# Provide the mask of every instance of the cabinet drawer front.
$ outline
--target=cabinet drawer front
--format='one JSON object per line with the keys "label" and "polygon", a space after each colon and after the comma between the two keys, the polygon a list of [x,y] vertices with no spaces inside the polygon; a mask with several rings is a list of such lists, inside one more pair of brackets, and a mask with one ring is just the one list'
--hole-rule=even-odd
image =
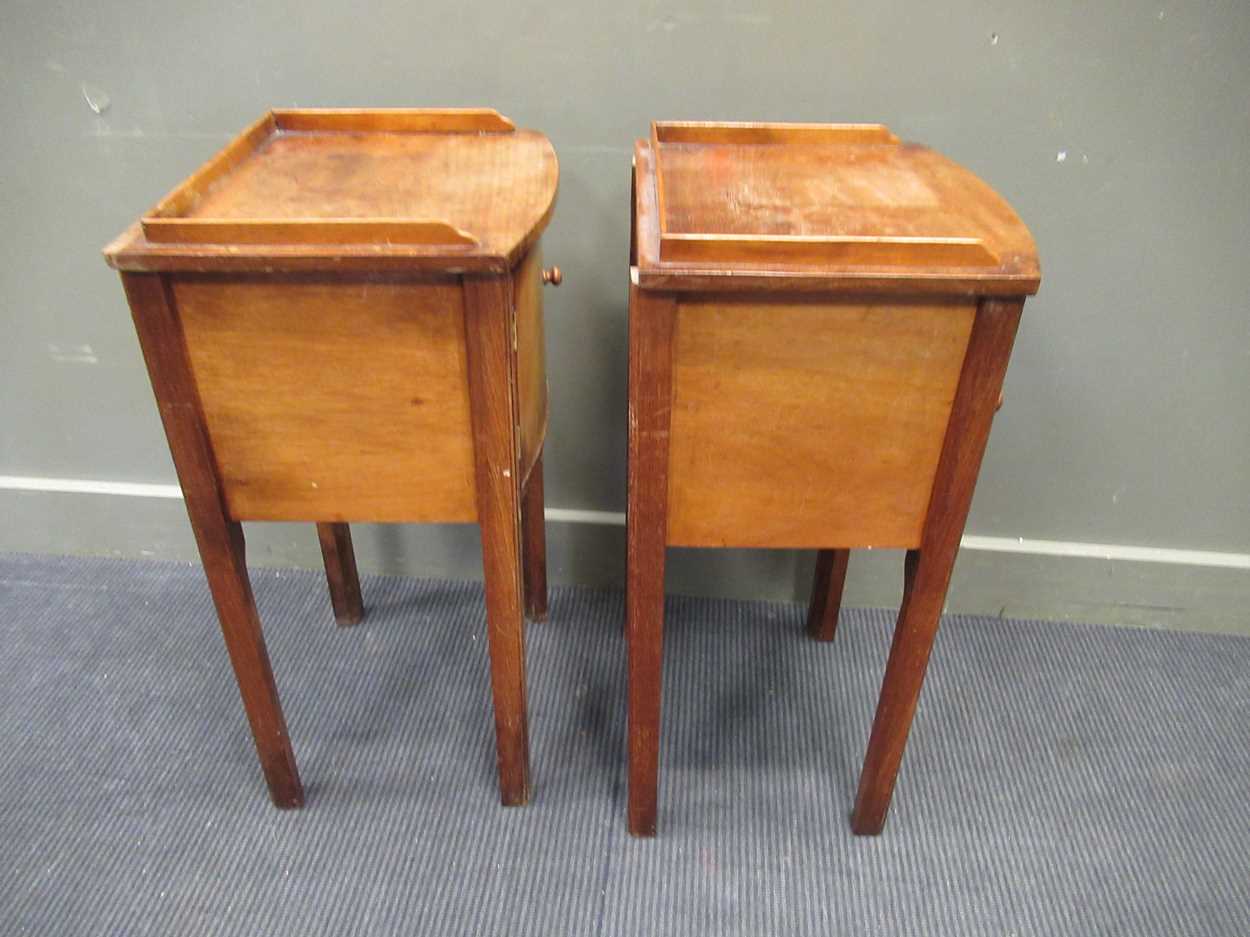
{"label": "cabinet drawer front", "polygon": [[226,281],[207,278],[176,279],[174,293],[230,515],[239,520],[448,521],[476,520],[474,469],[467,386],[462,292],[458,284],[334,280]]}
{"label": "cabinet drawer front", "polygon": [[674,545],[764,547],[917,547],[975,311],[975,304],[911,304],[867,305],[815,302],[764,302],[727,299],[682,302],[678,308],[673,365],[673,404],[670,441],[668,542]]}

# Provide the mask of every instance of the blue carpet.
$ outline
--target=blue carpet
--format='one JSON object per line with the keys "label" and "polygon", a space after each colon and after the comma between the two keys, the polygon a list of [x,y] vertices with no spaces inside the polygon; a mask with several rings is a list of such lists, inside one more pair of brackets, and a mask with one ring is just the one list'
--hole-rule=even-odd
{"label": "blue carpet", "polygon": [[799,605],[669,599],[659,838],[635,842],[624,831],[624,649],[620,592],[554,588],[550,622],[528,628],[533,803],[517,810],[497,806],[481,588],[477,584],[365,578],[366,623],[336,630],[319,573],[255,570],[253,580],[308,799],[303,811],[277,812],[268,802],[201,570],[169,563],[0,555],[0,929],[4,934],[551,935],[1247,935],[1250,918],[1250,639],[954,616],[944,622],[885,835],[871,840],[851,837],[847,820],[893,622],[888,611],[845,611],[837,641],[825,647],[805,639]]}

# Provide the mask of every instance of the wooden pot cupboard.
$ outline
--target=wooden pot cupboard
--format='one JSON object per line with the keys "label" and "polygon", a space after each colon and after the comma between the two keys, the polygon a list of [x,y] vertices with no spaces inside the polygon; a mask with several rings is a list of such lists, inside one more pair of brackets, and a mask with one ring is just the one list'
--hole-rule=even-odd
{"label": "wooden pot cupboard", "polygon": [[204,567],[271,797],[280,808],[301,806],[303,792],[245,567],[243,521],[308,521],[317,525],[335,617],[341,625],[359,622],[363,611],[348,522],[466,522],[480,525],[501,802],[523,804],[529,793],[524,621],[546,613],[542,462],[547,416],[541,288],[560,273],[542,268],[539,239],[552,213],[559,175],[555,152],[543,134],[519,129],[492,110],[274,110],[257,121],[105,249],[106,260],[120,272]]}
{"label": "wooden pot cupboard", "polygon": [[656,830],[665,547],[813,548],[819,552],[807,631],[816,640],[833,640],[850,548],[906,549],[903,598],[851,820],[855,833],[876,834],[883,828],[1023,305],[1040,284],[1039,267],[1030,234],[1006,202],[973,174],[925,147],[903,143],[881,125],[656,123],[635,149],[629,323],[627,576],[629,831],[645,837]]}

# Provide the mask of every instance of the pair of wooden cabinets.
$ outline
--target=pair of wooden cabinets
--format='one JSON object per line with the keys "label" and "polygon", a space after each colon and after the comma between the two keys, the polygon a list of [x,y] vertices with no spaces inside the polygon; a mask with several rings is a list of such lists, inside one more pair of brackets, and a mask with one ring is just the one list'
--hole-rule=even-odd
{"label": "pair of wooden cabinets", "polygon": [[[345,625],[360,620],[362,605],[348,522],[473,522],[481,528],[500,788],[504,804],[523,804],[529,791],[523,620],[546,617],[542,457],[548,413],[541,288],[560,273],[542,268],[539,239],[553,212],[559,168],[550,142],[489,110],[278,110],[264,116],[105,249],[120,272],[271,797],[278,806],[299,806],[303,795],[247,576],[241,521],[316,522],[336,618]],[[657,123],[635,148],[630,267],[628,557],[630,832],[655,833],[665,549],[668,545],[814,548],[820,551],[809,619],[812,637],[833,638],[849,548],[906,548],[905,593],[851,825],[859,833],[881,831],[1025,296],[1036,291],[1040,277],[1030,235],[1007,204],[968,171],[875,125]]]}

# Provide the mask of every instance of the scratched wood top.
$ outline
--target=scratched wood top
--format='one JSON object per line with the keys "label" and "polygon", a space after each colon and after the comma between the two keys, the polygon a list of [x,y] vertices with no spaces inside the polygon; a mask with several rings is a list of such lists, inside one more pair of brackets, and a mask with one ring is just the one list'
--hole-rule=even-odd
{"label": "scratched wood top", "polygon": [[782,282],[799,289],[846,288],[867,291],[926,291],[1023,294],[1036,292],[1040,276],[1035,246],[1027,229],[1007,203],[975,175],[926,147],[902,143],[882,125],[826,125],[655,123],[650,138],[635,145],[636,217],[640,286],[671,289],[775,289]]}
{"label": "scratched wood top", "polygon": [[551,143],[540,133],[517,129],[505,118],[489,110],[278,110],[266,114],[179,186],[104,251],[111,264],[126,270],[316,269],[332,258],[335,269],[509,269],[538,237],[552,215],[559,167]]}

